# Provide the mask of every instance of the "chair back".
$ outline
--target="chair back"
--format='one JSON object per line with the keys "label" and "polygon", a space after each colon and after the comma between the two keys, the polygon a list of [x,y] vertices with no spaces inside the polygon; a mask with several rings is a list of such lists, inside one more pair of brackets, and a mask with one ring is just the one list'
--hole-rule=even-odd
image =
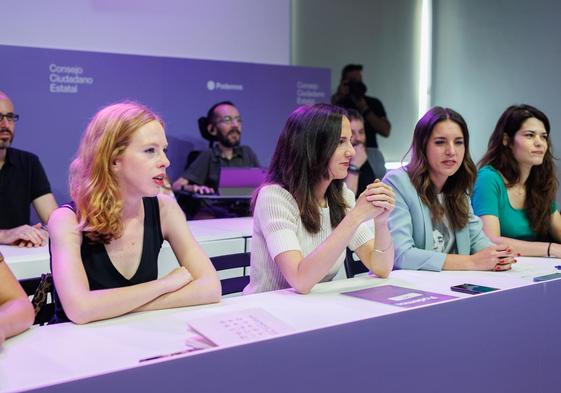
{"label": "chair back", "polygon": [[224,295],[241,292],[249,282],[249,277],[246,273],[246,268],[250,266],[250,253],[248,252],[212,257],[210,259],[217,271],[227,270],[228,269],[243,268],[243,274],[237,277],[227,278],[221,280],[222,291],[222,295]]}
{"label": "chair back", "polygon": [[189,152],[187,156],[185,165],[184,166],[184,170],[188,169],[190,166],[197,158],[201,153],[201,151],[199,150],[193,150]]}
{"label": "chair back", "polygon": [[351,278],[358,274],[364,273],[368,272],[368,268],[359,260],[354,260],[354,252],[347,248],[346,251],[346,257],[344,263],[347,278]]}

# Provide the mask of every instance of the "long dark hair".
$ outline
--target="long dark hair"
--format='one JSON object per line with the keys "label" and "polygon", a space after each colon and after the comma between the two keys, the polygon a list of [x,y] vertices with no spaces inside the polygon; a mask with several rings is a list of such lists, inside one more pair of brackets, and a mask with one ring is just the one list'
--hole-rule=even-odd
{"label": "long dark hair", "polygon": [[[287,190],[296,200],[305,229],[312,234],[320,231],[320,216],[319,205],[314,192],[315,187],[323,180],[329,177],[328,164],[340,141],[343,116],[346,116],[346,111],[341,108],[327,104],[315,104],[315,105],[299,107],[290,115],[279,137],[267,177],[267,184],[278,184]],[[326,198],[330,211],[330,221],[332,227],[336,227],[344,217],[347,206],[342,194],[343,180],[332,180],[326,192]]]}
{"label": "long dark hair", "polygon": [[[433,217],[437,220],[441,220],[445,212],[453,229],[461,229],[468,224],[470,207],[467,196],[472,192],[476,176],[476,167],[469,153],[469,134],[466,122],[460,114],[451,109],[436,106],[429,110],[417,123],[414,131],[412,144],[409,150],[412,152],[410,163],[406,166],[409,177],[421,199],[428,207]],[[441,191],[444,196],[444,206],[439,202],[434,184],[430,179],[427,153],[427,144],[437,123],[448,120],[452,121],[459,126],[463,134],[465,150],[464,158],[458,170],[447,179]]]}
{"label": "long dark hair", "polygon": [[[550,131],[550,124],[546,115],[538,109],[529,105],[514,105],[507,108],[500,117],[489,140],[487,151],[479,163],[480,167],[487,165],[492,166],[502,174],[507,182],[506,187],[512,187],[520,181],[520,170],[512,151],[512,146],[516,132],[521,129],[523,123],[530,118],[535,118],[543,123],[548,135]],[[556,177],[552,147],[548,137],[548,146],[541,165],[532,167],[525,184],[526,194],[524,206],[531,228],[538,234],[539,239],[549,239],[551,206],[555,198],[558,186],[558,181]],[[506,134],[509,143],[504,143]]]}

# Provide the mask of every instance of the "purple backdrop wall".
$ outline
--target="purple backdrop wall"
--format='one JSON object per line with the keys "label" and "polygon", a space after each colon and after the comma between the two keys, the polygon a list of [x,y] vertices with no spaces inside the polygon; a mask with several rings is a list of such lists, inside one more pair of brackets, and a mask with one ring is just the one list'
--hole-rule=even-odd
{"label": "purple backdrop wall", "polygon": [[198,132],[197,121],[213,103],[223,100],[231,100],[237,105],[244,120],[242,142],[253,147],[263,165],[268,164],[281,129],[289,113],[301,104],[330,101],[330,71],[326,69],[143,56],[6,46],[0,46],[0,58],[4,59],[0,76],[0,88],[10,96],[20,117],[13,146],[39,154],[59,203],[68,200],[67,169],[76,151],[81,134],[90,117],[100,108],[107,104],[125,99],[137,100],[147,105],[164,118],[170,147],[169,156],[172,163],[168,172],[173,179],[181,173],[187,153],[193,149],[204,149],[207,145]]}

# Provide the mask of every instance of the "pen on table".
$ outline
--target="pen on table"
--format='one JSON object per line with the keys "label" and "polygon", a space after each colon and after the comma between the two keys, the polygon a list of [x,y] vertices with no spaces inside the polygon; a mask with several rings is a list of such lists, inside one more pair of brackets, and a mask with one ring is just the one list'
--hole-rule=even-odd
{"label": "pen on table", "polygon": [[143,362],[164,358],[171,357],[183,354],[194,351],[200,349],[192,346],[188,346],[186,349],[175,352],[164,354],[157,355],[146,358],[140,359],[139,362]]}

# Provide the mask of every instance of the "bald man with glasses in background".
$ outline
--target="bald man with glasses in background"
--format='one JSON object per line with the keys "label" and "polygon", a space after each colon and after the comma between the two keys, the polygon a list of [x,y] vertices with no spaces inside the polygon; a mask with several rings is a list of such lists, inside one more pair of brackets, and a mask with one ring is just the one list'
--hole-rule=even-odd
{"label": "bald man with glasses in background", "polygon": [[[249,199],[233,199],[221,200],[213,197],[218,190],[221,171],[221,167],[259,167],[259,162],[255,153],[249,146],[241,145],[242,119],[236,106],[231,101],[223,101],[213,105],[208,111],[207,116],[199,118],[199,129],[203,138],[209,140],[210,146],[208,150],[201,152],[191,164],[187,166],[182,175],[173,183],[172,188],[178,192],[178,201],[188,218],[193,219],[222,218],[250,215]],[[212,194],[204,197],[198,194]]]}
{"label": "bald man with glasses in background", "polygon": [[203,194],[214,193],[217,189],[219,181],[221,167],[260,167],[257,156],[249,146],[241,145],[242,119],[236,106],[231,101],[224,101],[216,104],[210,108],[206,117],[199,119],[199,123],[203,136],[211,141],[210,149],[202,152],[173,184],[173,189]]}
{"label": "bald man with glasses in background", "polygon": [[[37,156],[31,153],[11,147],[15,134],[15,123],[19,120],[19,116],[14,110],[14,106],[8,95],[0,90],[0,244],[16,245],[23,247],[35,247],[45,245],[48,239],[48,233],[42,224],[46,224],[52,211],[56,209],[57,205],[45,172]],[[30,207],[31,203],[42,223],[30,225]]]}

